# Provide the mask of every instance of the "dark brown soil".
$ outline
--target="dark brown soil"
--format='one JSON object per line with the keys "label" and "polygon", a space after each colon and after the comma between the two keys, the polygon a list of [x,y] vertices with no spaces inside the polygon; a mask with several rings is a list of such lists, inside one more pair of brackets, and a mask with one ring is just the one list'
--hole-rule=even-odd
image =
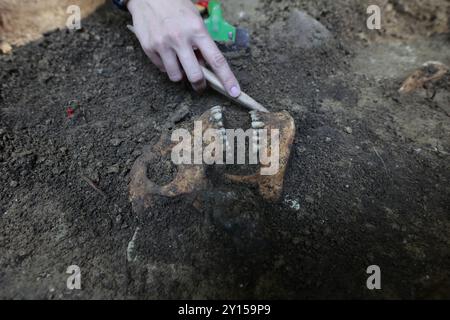
{"label": "dark brown soil", "polygon": [[147,177],[157,184],[160,185],[165,185],[174,179],[177,173],[177,169],[171,160],[170,153],[165,156],[161,156],[157,157],[152,161],[147,164]]}
{"label": "dark brown soil", "polygon": [[[274,111],[288,110],[295,119],[297,131],[282,202],[268,205],[253,188],[229,186],[220,181],[204,194],[201,214],[185,200],[160,200],[147,213],[133,213],[128,197],[128,172],[145,145],[156,143],[180,105],[189,105],[190,113],[176,126],[187,126],[207,109],[218,104],[226,106],[230,121],[243,111],[211,91],[199,96],[183,85],[171,83],[151,65],[126,27],[128,17],[106,6],[83,22],[83,32],[56,31],[35,42],[15,50],[12,56],[0,56],[0,298],[189,298],[450,298],[450,95],[448,78],[439,83],[435,99],[429,100],[423,91],[402,97],[397,91],[406,76],[428,59],[450,64],[448,35],[413,38],[407,44],[393,40],[370,43],[354,35],[364,31],[366,1],[347,1],[277,1],[270,4],[254,1],[255,15],[241,22],[253,30],[251,51],[227,54],[243,89]],[[307,10],[333,33],[333,39],[311,50],[292,49],[291,43],[277,40],[276,34],[293,7]],[[368,265],[379,265],[382,272],[382,290],[369,291],[366,287]],[[66,268],[71,265],[81,266],[82,290],[66,289]],[[68,119],[66,110],[70,101],[79,101],[74,117]],[[83,176],[93,182],[107,197],[91,187]]]}

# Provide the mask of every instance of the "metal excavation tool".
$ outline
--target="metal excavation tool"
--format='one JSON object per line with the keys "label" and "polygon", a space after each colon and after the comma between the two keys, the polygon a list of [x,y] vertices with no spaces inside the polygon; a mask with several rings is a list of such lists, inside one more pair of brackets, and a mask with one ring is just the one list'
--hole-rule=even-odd
{"label": "metal excavation tool", "polygon": [[269,111],[259,103],[242,91],[240,95],[236,98],[231,97],[227,92],[220,81],[214,73],[205,67],[202,66],[202,70],[208,83],[213,89],[241,105],[249,109],[258,111],[268,113]]}
{"label": "metal excavation tool", "polygon": [[[231,97],[215,74],[213,72],[202,66],[202,70],[207,82],[210,86],[210,87],[232,100],[245,107],[249,109],[258,111],[268,113],[269,111],[259,103],[242,91],[240,95],[236,98]],[[127,27],[130,31],[134,33],[134,27],[128,24]]]}

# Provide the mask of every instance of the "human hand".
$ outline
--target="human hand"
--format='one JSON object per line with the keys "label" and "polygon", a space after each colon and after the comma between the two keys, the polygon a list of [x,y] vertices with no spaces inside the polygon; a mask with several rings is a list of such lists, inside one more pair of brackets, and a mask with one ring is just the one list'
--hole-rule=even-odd
{"label": "human hand", "polygon": [[211,67],[231,96],[236,97],[240,95],[239,83],[231,70],[225,58],[208,33],[201,17],[193,3],[189,0],[172,0],[168,1],[154,0],[130,0],[127,6],[133,18],[134,31],[145,53],[150,59],[162,72],[166,72],[171,80],[176,82],[182,80],[184,71],[194,90],[201,91],[207,86],[197,55],[202,56]]}

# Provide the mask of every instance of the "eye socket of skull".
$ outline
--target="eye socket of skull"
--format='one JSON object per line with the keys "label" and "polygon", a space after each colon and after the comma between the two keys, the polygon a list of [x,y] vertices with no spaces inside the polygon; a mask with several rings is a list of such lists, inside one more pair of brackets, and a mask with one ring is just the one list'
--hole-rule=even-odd
{"label": "eye socket of skull", "polygon": [[[205,167],[203,164],[181,165],[176,166],[168,165],[170,173],[170,178],[162,172],[157,172],[159,168],[152,168],[149,171],[149,166],[153,164],[164,165],[171,156],[171,149],[175,146],[170,138],[170,134],[168,133],[162,135],[158,143],[152,147],[148,146],[144,148],[143,153],[135,162],[130,173],[130,181],[129,188],[130,200],[134,203],[143,203],[144,208],[149,207],[154,200],[155,196],[161,196],[171,198],[191,194],[199,191],[205,188],[207,184],[206,180]],[[209,128],[213,128],[217,124],[213,121],[218,119],[211,118],[212,112],[208,109],[198,120],[202,122],[203,132]],[[214,113],[219,115],[217,106]]]}

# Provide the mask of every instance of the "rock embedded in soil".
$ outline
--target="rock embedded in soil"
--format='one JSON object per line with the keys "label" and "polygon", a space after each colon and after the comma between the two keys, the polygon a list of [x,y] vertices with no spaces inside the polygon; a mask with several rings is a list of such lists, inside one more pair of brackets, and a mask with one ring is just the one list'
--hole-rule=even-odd
{"label": "rock embedded in soil", "polygon": [[118,165],[117,164],[112,166],[111,166],[107,169],[107,173],[110,174],[114,174],[119,173],[120,169]]}
{"label": "rock embedded in soil", "polygon": [[291,12],[287,23],[285,31],[287,39],[291,44],[295,48],[309,49],[321,46],[332,38],[332,34],[325,26],[305,12],[296,9]]}
{"label": "rock embedded in soil", "polygon": [[174,112],[170,119],[170,122],[174,124],[181,122],[190,112],[190,107],[186,104],[181,104]]}
{"label": "rock embedded in soil", "polygon": [[110,141],[111,145],[115,146],[119,146],[122,142],[122,140],[117,138],[112,139]]}
{"label": "rock embedded in soil", "polygon": [[450,68],[444,64],[440,62],[436,61],[428,61],[422,65],[419,69],[415,70],[403,83],[399,91],[401,93],[410,93],[420,88],[428,88],[431,84],[440,80],[449,72]]}

